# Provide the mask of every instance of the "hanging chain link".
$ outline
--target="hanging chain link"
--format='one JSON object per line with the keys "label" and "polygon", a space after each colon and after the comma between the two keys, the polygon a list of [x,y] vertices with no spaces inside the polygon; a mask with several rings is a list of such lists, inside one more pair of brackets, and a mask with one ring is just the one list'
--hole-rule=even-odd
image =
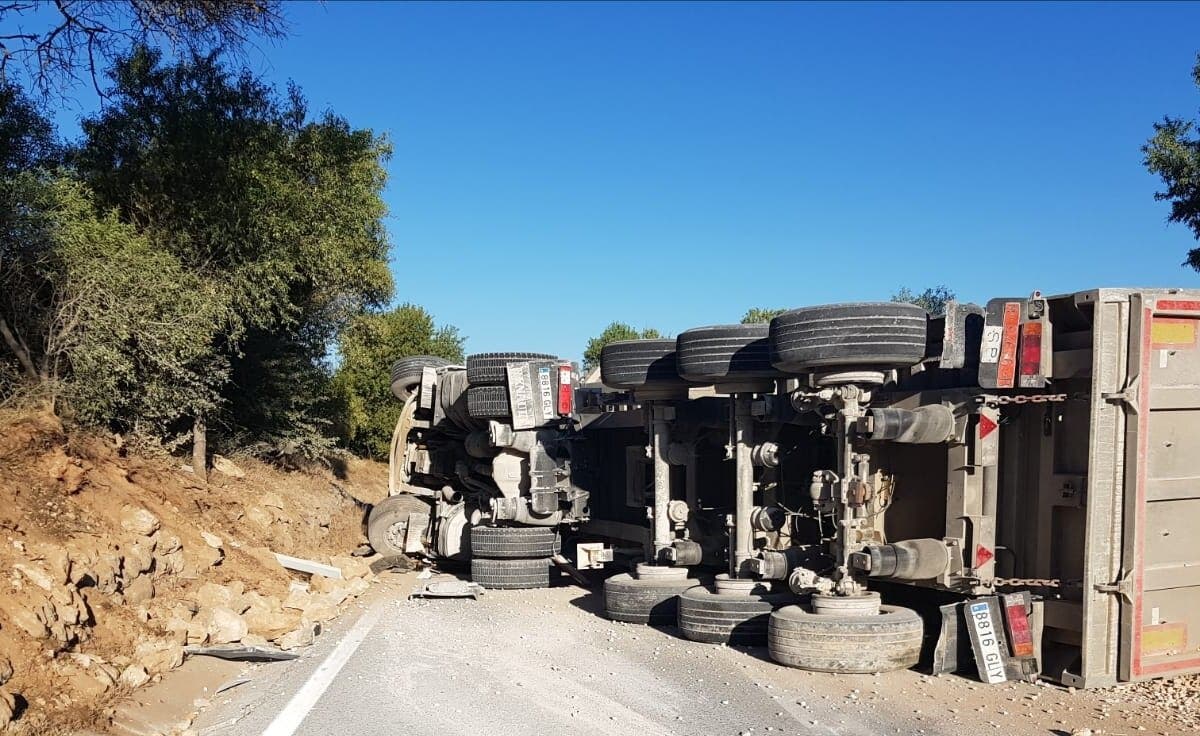
{"label": "hanging chain link", "polygon": [[1048,588],[1060,588],[1069,586],[1078,581],[1065,581],[1060,579],[1038,578],[995,578],[990,581],[994,587]]}
{"label": "hanging chain link", "polygon": [[1059,403],[1070,401],[1089,401],[1091,397],[1086,393],[1055,393],[1053,394],[1041,394],[997,395],[987,395],[980,397],[980,402],[993,407],[1008,405]]}

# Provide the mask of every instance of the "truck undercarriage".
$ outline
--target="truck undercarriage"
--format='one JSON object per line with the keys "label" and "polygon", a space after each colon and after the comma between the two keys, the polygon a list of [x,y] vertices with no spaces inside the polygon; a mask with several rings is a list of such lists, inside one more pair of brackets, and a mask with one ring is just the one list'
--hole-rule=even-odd
{"label": "truck undercarriage", "polygon": [[[371,538],[396,551],[471,562],[482,582],[540,585],[565,532],[579,567],[628,567],[605,581],[605,615],[620,621],[675,625],[690,640],[766,644],[773,659],[787,665],[828,672],[875,672],[923,664],[938,672],[976,669],[985,681],[1044,676],[1087,687],[1200,669],[1200,617],[1192,574],[1200,549],[1185,530],[1200,517],[1200,435],[1194,429],[1200,402],[1200,295],[1172,290],[1106,289],[1059,296],[992,299],[986,306],[951,303],[943,316],[900,303],[830,305],[786,311],[769,324],[688,329],[676,339],[614,342],[601,353],[601,385],[575,389],[576,373],[561,360],[528,354],[471,357],[463,367],[422,365],[404,376],[410,390],[393,449],[393,491]],[[491,384],[469,381],[473,361],[492,361]],[[520,573],[494,575],[496,558]]]}

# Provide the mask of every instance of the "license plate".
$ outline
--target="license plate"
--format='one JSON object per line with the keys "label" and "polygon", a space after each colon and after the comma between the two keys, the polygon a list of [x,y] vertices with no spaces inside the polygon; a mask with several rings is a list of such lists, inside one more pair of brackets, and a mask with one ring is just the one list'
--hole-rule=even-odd
{"label": "license plate", "polygon": [[989,685],[1007,681],[1004,657],[1000,648],[1000,638],[997,632],[995,618],[989,605],[985,600],[968,604],[968,620],[975,633],[974,637],[979,646],[977,652],[977,665],[981,679]]}

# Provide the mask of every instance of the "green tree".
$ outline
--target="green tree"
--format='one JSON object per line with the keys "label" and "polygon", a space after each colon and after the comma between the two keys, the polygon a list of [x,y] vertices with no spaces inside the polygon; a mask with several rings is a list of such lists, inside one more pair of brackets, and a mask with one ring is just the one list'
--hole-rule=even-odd
{"label": "green tree", "polygon": [[9,193],[20,205],[1,236],[0,251],[5,255],[5,300],[0,307],[0,320],[13,327],[6,330],[8,348],[24,370],[25,381],[65,416],[150,438],[162,438],[178,420],[214,406],[221,374],[210,371],[208,343],[225,318],[221,303],[170,254],[156,248],[111,213],[97,214],[86,187],[59,172],[35,171],[18,173],[7,185]]}
{"label": "green tree", "polygon": [[956,298],[955,292],[944,285],[933,286],[918,294],[907,287],[903,287],[891,297],[891,301],[912,303],[923,308],[933,316],[944,314],[947,303]]}
{"label": "green tree", "polygon": [[788,310],[781,307],[777,309],[769,308],[751,308],[741,317],[741,324],[755,324],[768,323],[776,316]]}
{"label": "green tree", "polygon": [[599,364],[601,350],[604,346],[617,341],[639,339],[656,339],[665,337],[656,328],[644,328],[640,330],[623,322],[615,321],[607,326],[599,336],[589,339],[584,351],[584,370],[590,370]]}
{"label": "green tree", "polygon": [[[1183,224],[1190,228],[1196,238],[1200,240],[1200,137],[1195,136],[1196,122],[1168,116],[1154,126],[1154,134],[1141,149],[1144,156],[1144,163],[1149,172],[1160,177],[1166,189],[1155,193],[1155,199],[1172,203],[1168,221]],[[1192,248],[1182,264],[1200,271],[1200,248]],[[1191,73],[1195,83],[1200,89],[1200,54]]]}
{"label": "green tree", "polygon": [[[392,293],[382,196],[390,147],[385,139],[369,130],[356,129],[330,111],[311,119],[301,93],[293,85],[284,97],[246,72],[232,73],[216,54],[193,55],[178,64],[166,65],[158,51],[142,48],[118,60],[111,73],[110,104],[83,122],[84,139],[72,157],[79,173],[95,192],[101,209],[113,208],[154,246],[171,254],[226,306],[230,318],[210,343],[214,371],[227,367],[234,379],[223,384],[218,422],[229,436],[273,454],[315,454],[328,447],[329,373],[323,363],[340,331],[355,317],[388,302]],[[193,434],[203,442],[207,418],[198,415]]]}
{"label": "green tree", "polygon": [[454,326],[437,326],[432,316],[423,307],[405,304],[386,312],[361,315],[352,319],[342,334],[339,344],[340,361],[333,378],[334,391],[339,403],[339,432],[348,447],[359,454],[382,459],[388,456],[392,434],[402,407],[390,391],[390,367],[397,358],[415,355],[436,355],[458,363],[462,363],[464,339]]}

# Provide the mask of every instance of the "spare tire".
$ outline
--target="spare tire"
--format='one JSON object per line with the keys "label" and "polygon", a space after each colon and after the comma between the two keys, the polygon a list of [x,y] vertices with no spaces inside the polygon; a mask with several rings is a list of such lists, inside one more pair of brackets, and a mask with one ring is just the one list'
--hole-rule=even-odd
{"label": "spare tire", "polygon": [[507,388],[503,386],[471,386],[467,391],[467,400],[468,412],[471,417],[479,419],[504,418],[511,416],[511,409],[509,403],[509,396]]}
{"label": "spare tire", "polygon": [[647,386],[688,386],[679,374],[677,366],[676,340],[670,339],[642,339],[613,342],[603,347],[600,355],[601,379],[603,384],[612,388],[631,389]]}
{"label": "spare tire", "polygon": [[928,312],[919,306],[898,302],[829,305],[796,309],[779,315],[770,322],[771,362],[777,369],[791,373],[806,373],[826,367],[833,368],[846,366],[887,368],[913,366],[925,355]]}
{"label": "spare tire", "polygon": [[540,353],[513,352],[507,353],[486,353],[471,355],[466,358],[467,381],[471,386],[492,385],[505,385],[507,381],[507,373],[506,368],[509,363],[536,360],[557,360],[557,356]]}
{"label": "spare tire", "polygon": [[473,556],[492,559],[527,558],[547,558],[559,554],[561,549],[559,537],[556,527],[502,527],[474,526],[471,531],[471,548]]}
{"label": "spare tire", "polygon": [[489,559],[473,557],[471,561],[471,579],[487,589],[524,589],[549,587],[551,578],[551,568],[555,565],[550,558],[526,559]]}
{"label": "spare tire", "polygon": [[763,323],[713,326],[694,328],[681,333],[676,340],[678,373],[687,380],[705,383],[717,383],[751,379],[770,379],[787,376],[771,364],[769,333],[769,324]]}
{"label": "spare tire", "polygon": [[850,615],[814,614],[797,605],[780,608],[771,614],[768,629],[768,650],[772,659],[782,664],[811,671],[856,674],[869,674],[909,668],[918,663],[923,639],[923,624],[919,615],[911,609],[887,605],[880,606],[879,615]]}
{"label": "spare tire", "polygon": [[418,355],[398,359],[391,368],[391,392],[402,401],[406,401],[420,385],[424,367],[440,368],[452,364],[447,360],[436,356]]}

